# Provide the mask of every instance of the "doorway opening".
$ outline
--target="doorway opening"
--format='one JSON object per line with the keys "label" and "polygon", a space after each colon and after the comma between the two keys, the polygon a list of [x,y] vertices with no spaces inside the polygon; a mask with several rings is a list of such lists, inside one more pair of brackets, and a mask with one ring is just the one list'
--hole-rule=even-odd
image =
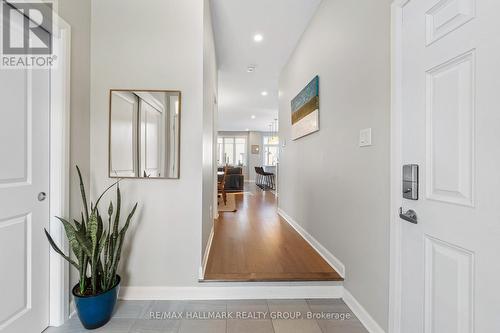
{"label": "doorway opening", "polygon": [[[280,72],[314,13],[319,2],[304,3],[303,8],[280,5],[272,6],[265,14],[242,6],[235,2],[213,1],[212,17],[218,68],[217,118],[215,122],[216,138],[213,164],[217,169],[217,198],[214,202],[214,216],[213,231],[205,255],[203,281],[339,281],[343,278],[327,262],[287,221],[278,214],[280,182],[293,182],[295,179],[281,179],[279,159],[287,139],[279,131],[279,123],[290,119],[278,119],[278,109],[290,107],[290,101],[280,100],[279,87]],[[296,20],[284,20],[279,28],[275,21],[287,13]],[[223,13],[233,13],[229,17]]]}

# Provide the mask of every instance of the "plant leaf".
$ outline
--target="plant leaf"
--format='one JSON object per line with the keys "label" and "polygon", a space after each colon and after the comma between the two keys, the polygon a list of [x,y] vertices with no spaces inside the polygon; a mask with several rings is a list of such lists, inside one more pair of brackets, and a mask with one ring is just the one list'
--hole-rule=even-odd
{"label": "plant leaf", "polygon": [[101,237],[103,233],[104,230],[102,218],[100,214],[98,209],[96,210],[97,216],[98,225],[97,234],[97,238],[101,243]]}
{"label": "plant leaf", "polygon": [[120,234],[126,235],[125,234],[129,226],[131,220],[135,212],[138,205],[138,203],[136,203],[133,208],[131,212],[130,212],[128,216],[125,224],[123,228],[121,229]]}
{"label": "plant leaf", "polygon": [[84,235],[85,233],[86,235],[86,221],[83,215],[83,212],[81,212],[81,223]]}
{"label": "plant leaf", "polygon": [[123,228],[120,230],[118,239],[116,245],[116,249],[113,255],[113,259],[112,266],[110,274],[110,279],[114,284],[117,269],[121,258],[121,253],[124,239],[129,226],[131,220],[137,208],[138,204],[137,202],[128,216],[125,224]]}
{"label": "plant leaf", "polygon": [[73,260],[68,256],[64,254],[60,248],[56,245],[54,241],[46,229],[44,227],[45,234],[50,244],[54,251],[60,255],[78,270],[80,269],[80,266]]}
{"label": "plant leaf", "polygon": [[97,244],[98,238],[97,239],[98,227],[98,221],[97,216],[95,211],[92,211],[89,219],[88,228],[88,235],[91,241],[91,252],[90,256],[94,259],[94,255],[97,248]]}
{"label": "plant leaf", "polygon": [[121,206],[121,194],[119,186],[117,186],[117,207],[114,224],[113,227],[113,234],[118,234],[118,229],[120,216]]}
{"label": "plant leaf", "polygon": [[82,229],[82,224],[75,219],[73,219],[73,221],[76,227],[77,232],[80,232]]}
{"label": "plant leaf", "polygon": [[95,209],[97,209],[98,204],[104,195],[109,190],[116,185],[118,186],[118,185],[121,180],[122,179],[118,179],[117,181],[106,188],[101,194],[97,200],[95,204],[94,210]]}
{"label": "plant leaf", "polygon": [[64,227],[65,231],[67,237],[72,250],[75,254],[75,255],[79,253],[81,249],[79,240],[77,238],[78,231],[67,221],[64,219],[60,217],[55,217],[61,221]]}
{"label": "plant leaf", "polygon": [[82,177],[81,172],[78,166],[76,166],[76,167],[78,174],[80,185],[80,190],[84,208],[85,215],[86,217],[86,221],[88,221],[89,217],[89,213],[85,189]]}

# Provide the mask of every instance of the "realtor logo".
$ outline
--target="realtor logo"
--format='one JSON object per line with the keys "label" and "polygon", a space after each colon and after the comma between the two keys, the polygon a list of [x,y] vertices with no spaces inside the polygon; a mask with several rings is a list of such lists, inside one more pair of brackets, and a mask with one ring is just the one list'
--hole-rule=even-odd
{"label": "realtor logo", "polygon": [[52,55],[53,49],[53,3],[51,2],[33,0],[29,1],[10,1],[2,0],[2,21],[1,25],[2,47],[1,54],[2,58],[1,65],[2,68],[30,68],[34,67],[43,68],[52,67],[54,59]]}

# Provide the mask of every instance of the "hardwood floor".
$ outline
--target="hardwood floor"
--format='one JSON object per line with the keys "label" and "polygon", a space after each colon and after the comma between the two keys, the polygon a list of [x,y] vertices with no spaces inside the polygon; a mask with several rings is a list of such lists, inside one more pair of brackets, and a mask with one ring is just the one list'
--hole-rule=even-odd
{"label": "hardwood floor", "polygon": [[219,212],[219,219],[215,221],[214,236],[207,264],[204,280],[211,281],[342,281],[341,276],[286,222],[277,213],[277,205],[276,198],[270,191],[263,191],[251,183],[243,194],[236,194],[236,202],[237,212]]}

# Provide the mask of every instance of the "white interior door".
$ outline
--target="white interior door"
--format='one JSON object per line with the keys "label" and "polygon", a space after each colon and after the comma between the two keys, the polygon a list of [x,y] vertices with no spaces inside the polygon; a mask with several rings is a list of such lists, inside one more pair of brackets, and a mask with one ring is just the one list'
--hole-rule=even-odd
{"label": "white interior door", "polygon": [[43,231],[49,225],[49,198],[44,199],[42,192],[49,194],[49,137],[50,81],[49,70],[0,70],[0,217],[0,333],[41,332],[47,327],[49,312],[49,247]]}
{"label": "white interior door", "polygon": [[413,209],[417,214],[419,224],[415,225],[402,220],[402,296],[401,333],[437,333],[500,332],[499,310],[500,306],[500,191],[500,108],[500,19],[500,0],[411,0],[403,7],[402,50],[402,164],[416,163],[420,166],[420,197],[418,201],[402,199],[403,210]]}
{"label": "white interior door", "polygon": [[113,110],[111,114],[111,124],[110,175],[120,177],[132,177],[143,176],[138,174],[137,141],[137,134],[138,130],[137,126],[139,103],[137,96],[130,92],[120,92],[116,91],[111,94]]}
{"label": "white interior door", "polygon": [[140,102],[141,128],[141,162],[142,172],[141,176],[145,175],[148,177],[165,177],[165,174],[162,172],[163,166],[164,145],[161,144],[164,142],[164,125],[163,113],[141,99]]}

